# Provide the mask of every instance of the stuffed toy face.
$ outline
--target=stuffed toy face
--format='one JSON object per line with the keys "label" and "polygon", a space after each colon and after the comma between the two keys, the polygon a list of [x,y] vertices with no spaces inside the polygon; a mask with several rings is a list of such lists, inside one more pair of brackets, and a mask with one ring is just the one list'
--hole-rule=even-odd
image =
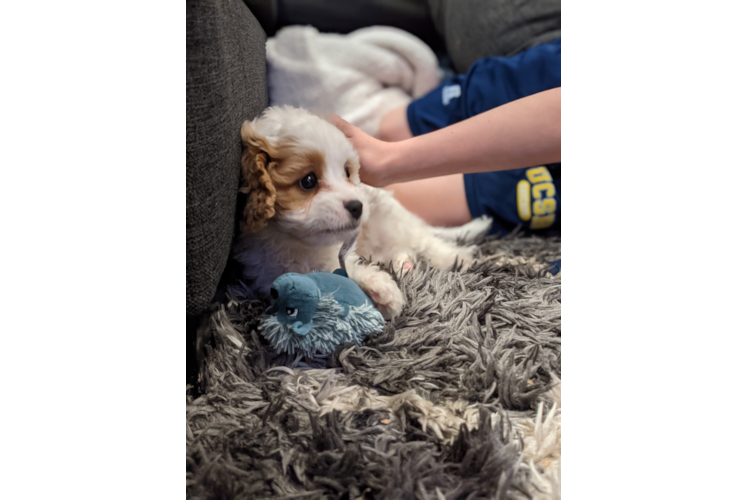
{"label": "stuffed toy face", "polygon": [[259,331],[279,353],[300,354],[316,354],[330,355],[339,345],[351,342],[361,345],[366,337],[381,332],[384,326],[384,320],[371,301],[355,282],[346,277],[344,271],[332,273],[315,272],[305,275],[287,273],[276,279],[271,290],[272,304],[268,311],[270,315],[260,323]]}
{"label": "stuffed toy face", "polygon": [[319,289],[315,282],[306,276],[295,273],[287,273],[276,280],[271,291],[272,304],[268,312],[275,315],[279,322],[288,325],[298,335],[307,335],[312,327],[312,317],[317,308],[320,297]]}

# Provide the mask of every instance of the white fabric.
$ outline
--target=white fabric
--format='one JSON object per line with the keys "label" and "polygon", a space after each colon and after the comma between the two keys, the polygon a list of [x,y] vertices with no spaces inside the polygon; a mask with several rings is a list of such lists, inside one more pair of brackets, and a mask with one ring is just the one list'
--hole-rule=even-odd
{"label": "white fabric", "polygon": [[283,29],[267,41],[268,80],[270,104],[300,107],[321,114],[333,112],[370,134],[377,134],[380,118],[392,108],[409,103],[414,98],[422,96],[436,87],[439,82],[438,60],[432,50],[418,38],[400,29],[379,26],[363,28],[346,35],[320,33],[311,26],[291,26]]}

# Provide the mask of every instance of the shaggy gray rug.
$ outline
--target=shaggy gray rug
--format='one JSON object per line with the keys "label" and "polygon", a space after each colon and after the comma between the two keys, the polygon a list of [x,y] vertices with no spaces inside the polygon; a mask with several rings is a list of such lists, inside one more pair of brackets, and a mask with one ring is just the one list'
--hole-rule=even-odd
{"label": "shaggy gray rug", "polygon": [[560,467],[561,279],[548,273],[548,263],[560,259],[560,240],[510,237],[484,242],[480,247],[485,260],[466,271],[437,271],[421,261],[405,276],[393,272],[407,300],[404,312],[362,347],[346,344],[328,357],[306,358],[275,354],[256,329],[265,304],[257,301],[233,302],[212,314],[210,328],[213,339],[200,377],[205,393],[196,398],[194,389],[187,387],[187,497],[215,499],[245,498],[428,499],[560,498]]}

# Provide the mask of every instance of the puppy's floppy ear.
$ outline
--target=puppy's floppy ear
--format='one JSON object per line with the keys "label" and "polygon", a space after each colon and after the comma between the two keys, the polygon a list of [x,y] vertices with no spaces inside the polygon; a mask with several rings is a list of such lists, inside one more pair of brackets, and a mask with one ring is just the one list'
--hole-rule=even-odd
{"label": "puppy's floppy ear", "polygon": [[260,231],[266,225],[268,220],[276,213],[274,207],[276,196],[276,189],[267,170],[273,167],[272,159],[275,155],[273,149],[265,138],[254,130],[249,121],[245,121],[241,129],[242,142],[245,148],[242,157],[242,185],[239,191],[248,195],[244,211],[244,221],[241,228],[243,233]]}
{"label": "puppy's floppy ear", "polygon": [[361,184],[359,172],[360,172],[360,162],[358,156],[353,156],[346,161],[345,165],[346,171],[350,174],[349,177],[352,183],[356,185]]}

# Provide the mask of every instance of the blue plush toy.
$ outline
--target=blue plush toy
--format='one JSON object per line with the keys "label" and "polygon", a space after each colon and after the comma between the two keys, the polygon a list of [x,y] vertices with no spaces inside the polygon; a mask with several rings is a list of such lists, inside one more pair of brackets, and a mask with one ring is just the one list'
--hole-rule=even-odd
{"label": "blue plush toy", "polygon": [[276,279],[271,290],[272,304],[267,312],[272,315],[261,322],[260,331],[278,352],[311,354],[315,353],[330,354],[341,344],[349,342],[361,343],[366,336],[381,332],[384,326],[384,319],[368,297],[357,284],[348,278],[344,270],[340,269],[333,273],[315,272],[308,274],[287,273]]}

